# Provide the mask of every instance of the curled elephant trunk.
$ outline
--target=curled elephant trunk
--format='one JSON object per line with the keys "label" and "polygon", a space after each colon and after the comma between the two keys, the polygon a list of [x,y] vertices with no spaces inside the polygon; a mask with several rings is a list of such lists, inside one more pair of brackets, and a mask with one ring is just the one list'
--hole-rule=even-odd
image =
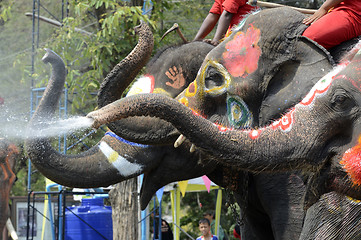
{"label": "curled elephant trunk", "polygon": [[153,35],[149,26],[145,23],[141,21],[141,24],[135,28],[136,33],[140,36],[137,44],[133,50],[120,62],[116,65],[113,69],[106,77],[103,81],[100,87],[98,94],[98,106],[102,107],[108,104],[121,98],[123,92],[130,84],[135,78],[140,71],[145,65],[148,61],[151,55],[153,48],[154,44]]}
{"label": "curled elephant trunk", "polygon": [[[106,77],[102,83],[98,95],[98,107],[100,108],[121,98],[124,91],[135,78],[142,68],[147,62],[152,52],[154,42],[152,33],[148,25],[143,23],[137,27],[137,32],[139,35],[138,43],[131,53],[120,62],[113,69]],[[160,137],[163,139],[163,143],[173,143],[176,139],[175,128],[170,124],[155,118],[145,117],[134,117],[127,119],[122,119],[115,122],[108,123],[107,126],[112,132],[130,141],[142,143],[156,143]],[[193,43],[194,50],[198,55],[186,63],[179,63],[189,66],[186,64],[192,64],[196,66],[201,64],[202,56],[205,56],[213,47],[200,44]],[[179,51],[172,53],[175,56],[179,55],[184,57],[189,50],[186,46],[181,53]],[[147,76],[150,80],[152,87],[154,87],[155,81],[161,82],[162,80]],[[169,56],[165,61],[171,61]],[[174,95],[170,95],[170,97],[175,97],[178,93]],[[157,71],[162,71],[165,69],[157,69]],[[186,87],[186,85],[178,87],[181,89],[181,87]],[[162,83],[166,86],[167,82]],[[187,72],[186,74],[191,74]]]}
{"label": "curled elephant trunk", "polygon": [[[133,50],[120,62],[116,65],[103,81],[98,92],[98,107],[100,108],[121,98],[124,91],[132,82],[140,71],[148,61],[151,55],[153,49],[154,43],[153,35],[149,26],[143,22],[135,28],[136,33],[140,36],[137,44]],[[119,136],[132,141],[141,141],[142,138],[147,137],[147,140],[161,137],[165,138],[166,136],[169,138],[168,142],[174,141],[174,136],[170,135],[174,129],[171,125],[157,119],[146,117],[135,117],[131,119],[124,119],[110,123],[107,125],[109,129]],[[156,134],[147,134],[151,132]]]}
{"label": "curled elephant trunk", "polygon": [[[135,147],[124,144],[120,144],[118,140],[111,136],[107,135],[98,143],[87,151],[76,155],[69,155],[61,154],[52,147],[49,139],[43,138],[28,138],[25,143],[25,147],[27,154],[34,165],[44,176],[62,185],[73,187],[85,187],[83,188],[106,186],[119,182],[137,175],[147,168],[139,164],[130,162],[126,157],[122,157],[119,153],[132,151],[130,150]],[[44,117],[49,118],[53,115],[57,106],[65,81],[65,66],[61,58],[57,54],[46,48],[47,52],[43,59],[43,62],[52,64],[52,75],[38,107],[29,123],[28,132],[36,131],[41,128]],[[145,160],[148,156],[142,156]]]}
{"label": "curled elephant trunk", "polygon": [[[202,148],[221,161],[228,164],[253,171],[272,170],[277,166],[278,170],[285,169],[294,168],[300,163],[284,161],[284,158],[291,158],[294,152],[299,152],[298,148],[303,139],[295,139],[297,132],[306,124],[312,124],[312,121],[306,123],[302,122],[298,125],[292,125],[292,131],[286,133],[281,127],[285,119],[277,121],[279,125],[280,129],[274,124],[266,128],[257,130],[235,130],[217,125],[202,117],[187,107],[179,103],[175,100],[156,94],[142,94],[121,99],[87,115],[94,120],[93,127],[97,128],[105,123],[131,116],[151,116],[160,118],[170,122],[185,136],[198,147]],[[304,114],[294,110],[284,117],[296,119]],[[267,151],[257,151],[257,149],[263,149],[267,148]],[[291,134],[293,130],[295,134]],[[281,160],[280,156],[284,156]]]}

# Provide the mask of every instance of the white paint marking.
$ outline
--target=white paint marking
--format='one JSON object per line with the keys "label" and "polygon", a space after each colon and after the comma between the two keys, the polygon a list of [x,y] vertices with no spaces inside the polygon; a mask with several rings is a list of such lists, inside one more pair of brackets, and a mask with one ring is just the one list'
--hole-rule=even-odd
{"label": "white paint marking", "polygon": [[105,142],[101,141],[99,145],[99,148],[102,152],[108,159],[111,164],[118,170],[120,174],[126,177],[131,175],[137,173],[141,172],[142,168],[142,166],[138,164],[129,162],[127,159],[121,156],[115,151]]}

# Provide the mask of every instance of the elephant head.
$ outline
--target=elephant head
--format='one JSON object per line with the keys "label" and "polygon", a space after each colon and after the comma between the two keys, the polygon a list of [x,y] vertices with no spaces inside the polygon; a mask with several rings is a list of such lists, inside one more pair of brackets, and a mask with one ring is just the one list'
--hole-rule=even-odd
{"label": "elephant head", "polygon": [[9,211],[9,194],[16,177],[13,171],[15,164],[15,160],[19,152],[18,148],[12,143],[9,143],[7,140],[0,138],[0,168],[1,166],[0,173],[0,230],[2,231],[9,216],[8,209]]}

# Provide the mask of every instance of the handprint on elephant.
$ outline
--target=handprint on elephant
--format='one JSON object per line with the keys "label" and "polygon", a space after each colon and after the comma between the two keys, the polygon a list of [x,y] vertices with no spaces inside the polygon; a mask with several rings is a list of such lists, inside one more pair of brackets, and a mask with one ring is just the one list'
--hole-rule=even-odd
{"label": "handprint on elephant", "polygon": [[184,76],[183,74],[183,70],[181,66],[177,66],[179,67],[174,66],[170,68],[169,69],[165,74],[171,81],[170,82],[166,82],[166,85],[170,86],[176,89],[184,88],[185,86],[186,81]]}

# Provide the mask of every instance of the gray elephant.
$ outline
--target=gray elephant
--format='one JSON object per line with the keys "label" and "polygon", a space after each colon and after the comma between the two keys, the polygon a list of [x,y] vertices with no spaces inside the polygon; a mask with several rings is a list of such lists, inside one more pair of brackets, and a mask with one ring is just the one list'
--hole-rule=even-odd
{"label": "gray elephant", "polygon": [[[227,114],[218,114],[216,121],[210,118],[216,115],[212,111],[207,112],[207,107],[213,109],[216,101],[224,101],[228,108],[235,110],[228,113],[228,119],[232,127],[246,126],[254,121],[254,117],[264,125],[270,120],[281,114],[305,96],[311,86],[303,86],[304,82],[298,81],[299,76],[294,80],[282,79],[278,76],[283,81],[275,82],[272,74],[269,76],[261,74],[264,69],[252,65],[238,68],[237,57],[240,52],[249,50],[248,55],[257,56],[258,39],[263,38],[259,45],[262,53],[266,52],[264,38],[268,38],[267,31],[261,31],[257,34],[257,23],[255,18],[249,18],[244,31],[237,32],[209,54],[195,82],[177,98],[181,103],[188,103],[188,107],[194,108],[194,112],[170,100],[168,105],[164,105],[164,98],[153,96],[139,96],[118,101],[125,110],[124,111],[115,106],[117,113],[112,108],[115,104],[105,108],[104,112],[115,113],[115,118],[123,118],[136,115],[150,115],[160,117],[173,123],[180,132],[190,134],[192,142],[212,155],[221,159],[223,163],[258,172],[262,170],[273,171],[277,166],[277,171],[288,170],[307,167],[312,170],[319,169],[321,161],[307,162],[304,166],[297,161],[283,161],[283,155],[276,150],[270,161],[264,161],[265,155],[261,150],[259,156],[254,150],[255,144],[250,144],[249,147],[241,148],[245,142],[251,142],[260,144],[264,135],[267,141],[274,138],[274,134],[267,135],[268,131],[255,130],[242,132],[246,137],[241,140],[234,138],[230,127],[225,124],[227,120],[220,117]],[[336,172],[337,165],[330,171],[330,165],[318,173],[322,176],[310,179],[309,192],[314,194],[311,199],[307,196],[309,206],[316,201],[322,193],[333,190],[356,197],[357,187],[351,188],[352,182],[348,181],[345,171]],[[292,49],[299,49],[304,44],[314,44],[305,39],[298,39],[292,44],[292,38],[297,37],[290,35],[282,43],[290,40],[289,59],[281,59],[275,54],[273,59],[256,58],[256,65],[264,66],[267,61],[275,62],[273,73],[283,67],[289,67],[286,63],[290,61],[295,61],[297,66],[290,76],[306,75],[305,70],[298,72],[299,69],[312,63],[319,64],[322,57],[322,53],[308,64],[297,63],[291,52]],[[294,121],[289,121],[294,115],[288,114],[279,121],[274,122],[267,130],[280,127],[284,132],[288,130],[287,122],[292,125]],[[246,36],[250,29],[249,36],[254,38],[244,48],[236,48],[233,54],[231,48],[237,44],[237,34]],[[295,149],[304,147],[305,142],[300,131],[306,125],[301,122],[301,127],[297,129],[299,142],[286,151],[292,157]],[[113,116],[105,116],[98,112],[90,115],[105,122],[114,120]],[[313,149],[307,157],[321,158],[319,149]],[[317,78],[312,78],[313,74],[305,77],[306,85],[315,83]],[[220,144],[218,139],[224,139],[224,135],[228,137],[226,143],[222,143],[222,148],[214,148]],[[266,144],[266,146],[278,146],[281,152],[284,148],[275,140],[273,144]],[[204,116],[225,126],[208,122],[198,115]],[[189,120],[181,117],[184,113],[189,114]],[[163,144],[169,140],[159,139],[158,143]],[[340,236],[337,232],[331,231],[332,236]],[[287,143],[293,143],[289,137],[285,137]],[[349,235],[342,235],[347,239],[354,239]],[[315,142],[311,140],[306,142],[311,145]],[[357,237],[358,228],[353,232]],[[274,101],[280,98],[282,102]],[[263,19],[270,19],[263,15]],[[203,132],[200,137],[198,131]],[[258,76],[267,76],[264,79]],[[338,131],[336,136],[341,137]],[[151,143],[156,142],[152,138]],[[213,143],[209,144],[211,138]],[[173,114],[167,115],[170,111]],[[208,125],[203,125],[206,121]],[[223,151],[224,147],[228,151]],[[253,155],[258,157],[253,159]],[[262,133],[261,137],[257,136]],[[345,202],[343,198],[341,202]]]}

